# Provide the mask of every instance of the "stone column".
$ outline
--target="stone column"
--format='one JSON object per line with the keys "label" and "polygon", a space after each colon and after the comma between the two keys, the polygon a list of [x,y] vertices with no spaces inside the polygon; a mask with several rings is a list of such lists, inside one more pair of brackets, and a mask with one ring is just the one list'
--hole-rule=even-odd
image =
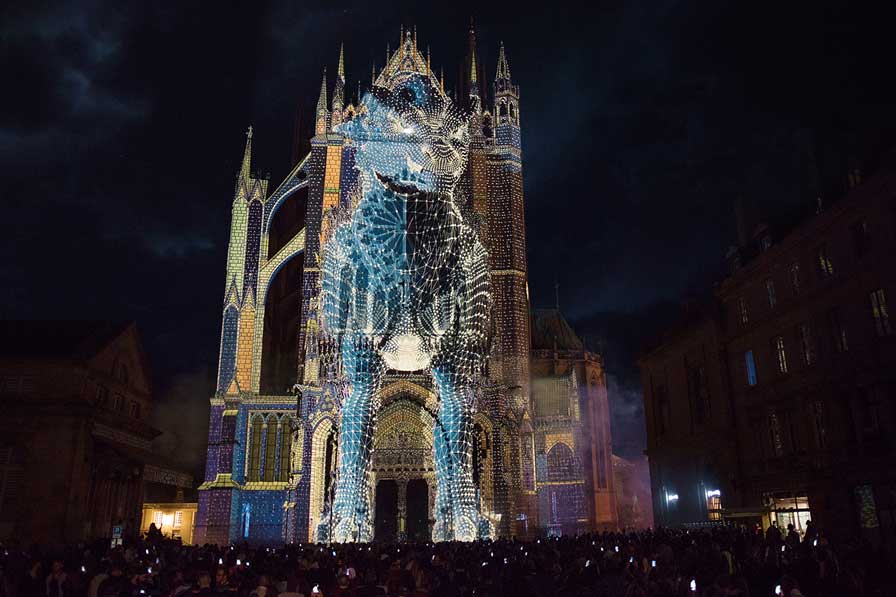
{"label": "stone column", "polygon": [[407,489],[408,479],[396,479],[398,492],[397,495],[397,512],[398,520],[397,533],[399,540],[404,540],[406,536],[407,496]]}

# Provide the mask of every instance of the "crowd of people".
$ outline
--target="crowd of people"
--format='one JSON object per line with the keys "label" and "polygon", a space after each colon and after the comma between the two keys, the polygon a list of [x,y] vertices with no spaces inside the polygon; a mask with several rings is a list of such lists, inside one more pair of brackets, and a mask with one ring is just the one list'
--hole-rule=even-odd
{"label": "crowd of people", "polygon": [[43,552],[5,546],[0,554],[0,597],[183,597],[223,595],[234,597],[512,596],[597,595],[634,597],[661,596],[725,596],[850,597],[896,595],[893,571],[886,566],[882,552],[861,541],[835,546],[810,527],[804,535],[772,526],[766,531],[730,526],[695,529],[664,529],[537,539],[533,541],[498,540],[471,543],[361,544],[302,544],[279,547],[227,546],[185,546],[156,532],[136,542],[111,548],[108,541]]}

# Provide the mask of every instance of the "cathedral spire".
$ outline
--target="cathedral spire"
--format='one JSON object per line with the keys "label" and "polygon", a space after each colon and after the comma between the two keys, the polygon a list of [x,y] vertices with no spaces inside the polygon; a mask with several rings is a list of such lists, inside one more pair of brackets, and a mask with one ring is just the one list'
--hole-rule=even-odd
{"label": "cathedral spire", "polygon": [[480,97],[477,72],[476,45],[476,37],[473,17],[471,15],[470,26],[468,37],[468,54],[467,58],[468,78],[464,83],[469,86],[469,91],[468,95],[471,97]]}
{"label": "cathedral spire", "polygon": [[245,181],[248,181],[250,177],[251,163],[253,128],[250,124],[246,133],[247,139],[240,171],[239,178]]}
{"label": "cathedral spire", "polygon": [[316,109],[315,124],[315,134],[319,135],[327,133],[327,119],[328,115],[327,106],[326,77],[326,69],[324,67],[319,98]]}
{"label": "cathedral spire", "polygon": [[326,111],[327,107],[326,77],[326,68],[324,68],[319,98],[317,105],[317,110],[318,114],[322,111]]}
{"label": "cathedral spire", "polygon": [[332,110],[336,120],[340,121],[332,124],[335,125],[341,123],[341,113],[345,103],[345,86],[344,63],[344,47],[341,43],[337,72],[337,76],[334,85],[332,104]]}
{"label": "cathedral spire", "polygon": [[427,46],[427,52],[426,56],[427,66],[427,74],[432,76],[431,61],[430,48],[428,44]]}
{"label": "cathedral spire", "polygon": [[505,80],[509,83],[511,79],[509,64],[507,62],[503,40],[500,45],[497,70],[495,81]]}

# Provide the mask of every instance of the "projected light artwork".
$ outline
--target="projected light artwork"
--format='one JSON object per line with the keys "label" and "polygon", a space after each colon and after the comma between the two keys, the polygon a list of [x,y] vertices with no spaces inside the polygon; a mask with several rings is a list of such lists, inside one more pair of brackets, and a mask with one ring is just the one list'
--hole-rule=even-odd
{"label": "projected light artwork", "polygon": [[453,202],[453,190],[466,165],[469,141],[468,119],[427,76],[411,73],[387,87],[375,87],[365,95],[356,117],[334,128],[356,145],[355,162],[360,174],[361,199],[350,219],[339,225],[322,250],[322,329],[339,343],[349,393],[343,404],[339,432],[339,475],[333,506],[332,538],[336,541],[370,540],[373,533],[368,481],[375,415],[379,407],[378,394],[386,370],[405,371],[430,370],[441,402],[433,431],[437,487],[433,540],[474,540],[480,524],[470,462],[472,423],[472,381],[488,351],[489,287],[487,255],[477,235]]}
{"label": "projected light artwork", "polygon": [[275,186],[253,172],[252,147],[257,138],[250,127],[232,199],[216,393],[211,397],[206,471],[199,492],[194,540],[199,543],[273,545],[322,541],[439,541],[584,532],[614,526],[615,512],[608,411],[601,358],[587,350],[556,309],[532,310],[528,292],[519,87],[513,83],[504,45],[498,45],[493,78],[487,78],[471,23],[456,88],[447,88],[443,69],[433,70],[429,48],[420,49],[416,29],[397,27],[400,43],[387,49],[385,64],[373,64],[369,77],[347,84],[345,48],[333,49],[335,72],[323,72],[307,152],[297,145],[293,169]]}

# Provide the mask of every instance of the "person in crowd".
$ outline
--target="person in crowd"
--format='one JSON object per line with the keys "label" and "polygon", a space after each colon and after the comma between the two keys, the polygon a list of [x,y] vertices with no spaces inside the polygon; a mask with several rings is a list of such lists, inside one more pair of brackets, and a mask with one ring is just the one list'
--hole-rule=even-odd
{"label": "person in crowd", "polygon": [[467,543],[346,544],[342,545],[300,544],[282,546],[216,545],[185,546],[170,537],[152,543],[145,538],[129,540],[124,546],[112,548],[108,542],[49,549],[0,550],[0,569],[8,579],[2,597],[211,597],[311,597],[314,587],[325,597],[478,597],[504,595],[515,597],[585,596],[760,597],[778,594],[793,597],[872,597],[896,595],[893,553],[858,539],[836,541],[814,525],[802,535],[788,527],[784,537],[776,526],[766,530],[752,526],[718,525],[703,528],[657,529],[537,538],[527,541],[508,539]]}
{"label": "person in crowd", "polygon": [[73,597],[74,592],[72,582],[69,578],[65,568],[64,562],[60,559],[53,559],[51,567],[51,571],[45,582],[46,588],[45,597]]}
{"label": "person in crowd", "polygon": [[22,576],[18,586],[18,595],[21,597],[44,597],[46,593],[46,588],[41,574],[42,568],[42,561],[38,558],[31,558],[29,568]]}

